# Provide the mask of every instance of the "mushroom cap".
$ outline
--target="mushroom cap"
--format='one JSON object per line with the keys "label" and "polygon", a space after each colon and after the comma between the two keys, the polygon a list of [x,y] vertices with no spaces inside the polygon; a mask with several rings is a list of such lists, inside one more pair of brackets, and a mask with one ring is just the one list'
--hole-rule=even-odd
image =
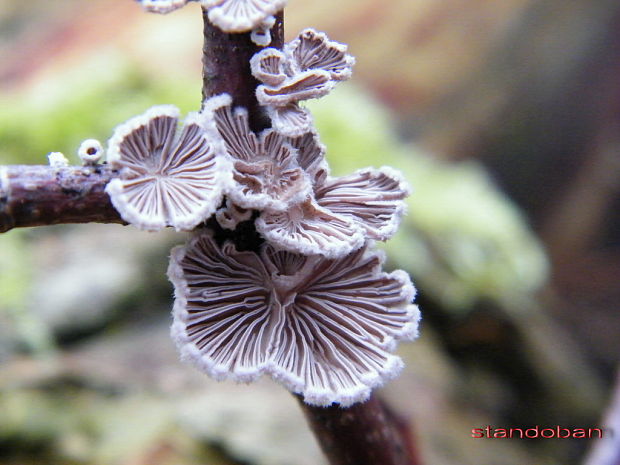
{"label": "mushroom cap", "polygon": [[329,39],[325,33],[319,32],[313,29],[309,28],[302,31],[297,38],[285,45],[284,52],[288,57],[292,67],[295,72],[303,72],[309,70],[322,70],[328,72],[332,80],[342,81],[350,78],[352,74],[352,69],[355,63],[355,58],[347,53],[347,45]]}
{"label": "mushroom cap", "polygon": [[297,137],[290,137],[288,140],[291,146],[297,149],[297,161],[299,165],[306,173],[314,185],[319,185],[323,184],[329,174],[329,167],[325,158],[326,147],[321,143],[317,131],[313,129]]}
{"label": "mushroom cap", "polygon": [[228,33],[237,32],[246,32],[260,27],[267,22],[269,17],[274,15],[281,10],[286,4],[288,0],[202,0],[202,5],[208,9],[208,14],[209,20],[223,31]]}
{"label": "mushroom cap", "polygon": [[257,209],[284,210],[306,198],[312,192],[312,185],[305,172],[297,163],[297,151],[282,134],[272,129],[265,130],[257,135],[250,129],[246,110],[242,108],[232,109],[230,97],[217,96],[207,101],[203,110],[203,114],[213,135],[222,139],[233,168],[232,175],[234,182],[226,193],[238,205],[247,209]]}
{"label": "mushroom cap", "polygon": [[309,198],[307,201],[293,206],[286,210],[280,211],[263,211],[256,221],[255,225],[258,232],[268,241],[283,249],[307,255],[319,254],[328,257],[341,257],[363,246],[365,240],[362,229],[352,220],[342,215],[337,215],[318,205]]}
{"label": "mushroom cap", "polygon": [[329,177],[321,184],[315,187],[315,197],[317,204],[333,213],[350,218],[365,229],[367,238],[384,241],[390,238],[397,230],[406,211],[406,204],[404,200],[410,193],[410,188],[400,173],[389,167],[383,167],[377,170],[370,168],[361,169],[351,175],[333,178]]}
{"label": "mushroom cap", "polygon": [[282,51],[274,48],[266,48],[253,55],[250,61],[252,74],[260,81],[269,86],[277,86],[286,80],[288,76],[285,72],[286,57]]}
{"label": "mushroom cap", "polygon": [[108,183],[106,190],[119,213],[124,220],[142,229],[153,231],[172,226],[179,230],[189,230],[209,217],[219,205],[224,190],[230,182],[229,168],[218,142],[208,140],[200,116],[194,113],[187,117],[181,131],[177,135],[178,109],[169,104],[155,107],[117,127],[108,145],[108,162],[115,169],[119,170],[119,176]]}
{"label": "mushroom cap", "polygon": [[402,361],[392,353],[398,340],[413,340],[418,332],[419,310],[411,303],[416,292],[407,274],[401,271],[382,273],[383,255],[366,247],[339,259],[293,254],[264,243],[258,253],[237,250],[229,241],[219,247],[208,232],[192,237],[186,246],[173,249],[168,275],[175,288],[172,335],[184,360],[192,363],[212,377],[247,382],[267,373],[293,391],[302,394],[306,402],[316,405],[329,405],[336,402],[344,406],[367,399],[372,389],[397,375],[402,367]]}
{"label": "mushroom cap", "polygon": [[267,112],[271,119],[272,127],[281,134],[291,138],[298,137],[314,129],[312,116],[308,110],[299,106],[296,102],[283,106],[266,106]]}
{"label": "mushroom cap", "polygon": [[280,84],[276,86],[270,86],[262,85],[257,87],[256,92],[257,99],[261,105],[283,106],[305,100],[319,98],[328,94],[333,88],[335,84],[327,71],[319,70],[308,70],[296,74],[292,77],[286,79]]}

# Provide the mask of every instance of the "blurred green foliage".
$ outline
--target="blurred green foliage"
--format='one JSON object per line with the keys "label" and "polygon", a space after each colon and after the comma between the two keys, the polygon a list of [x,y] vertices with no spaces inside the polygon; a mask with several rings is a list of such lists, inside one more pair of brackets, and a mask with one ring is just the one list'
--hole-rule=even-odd
{"label": "blurred green foliage", "polygon": [[80,66],[41,79],[32,86],[11,94],[0,94],[0,164],[47,164],[45,155],[52,151],[63,152],[71,162],[77,163],[77,150],[82,140],[89,138],[95,138],[103,142],[110,137],[115,126],[153,105],[167,103],[176,105],[184,112],[200,109],[200,79],[182,82],[168,78],[163,74],[156,79],[115,51],[100,51]]}

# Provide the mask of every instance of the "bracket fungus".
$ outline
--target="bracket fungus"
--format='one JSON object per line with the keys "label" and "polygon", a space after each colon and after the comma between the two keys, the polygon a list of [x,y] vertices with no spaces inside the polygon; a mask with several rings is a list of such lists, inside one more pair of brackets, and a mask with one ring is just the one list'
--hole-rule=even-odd
{"label": "bracket fungus", "polygon": [[[203,109],[204,125],[210,132],[210,139],[221,138],[233,168],[233,183],[226,193],[233,203],[244,209],[252,209],[261,211],[255,223],[256,229],[267,240],[288,251],[310,255],[317,254],[332,258],[341,257],[363,246],[367,239],[386,240],[394,234],[405,211],[404,199],[409,193],[409,187],[397,172],[388,168],[360,170],[352,175],[339,178],[329,177],[329,170],[325,157],[325,149],[314,130],[297,137],[285,137],[273,129],[267,129],[256,135],[249,127],[247,111],[241,108],[233,109],[231,98],[226,94],[207,99]],[[234,217],[229,218],[224,210],[220,215],[223,227],[228,228],[234,223]]]}
{"label": "bracket fungus", "polygon": [[[394,234],[405,211],[405,198],[411,191],[401,175],[391,168],[366,168],[344,177],[332,177],[310,113],[299,102],[328,94],[337,82],[350,78],[355,61],[345,45],[329,40],[326,35],[307,28],[281,50],[265,48],[251,58],[250,71],[259,82],[255,95],[271,119],[271,127],[255,133],[250,126],[247,108],[233,108],[233,98],[226,93],[205,99],[201,112],[190,114],[178,129],[179,110],[170,105],[157,106],[117,127],[108,144],[107,160],[116,173],[105,189],[124,221],[151,232],[171,225],[178,230],[192,230],[214,215],[214,220],[197,229],[187,245],[172,249],[168,275],[176,290],[171,333],[184,359],[214,378],[250,382],[267,373],[310,404],[347,406],[368,398],[372,389],[398,374],[404,364],[393,352],[398,341],[417,338],[420,313],[412,302],[416,291],[405,271],[382,272],[383,254],[374,249],[374,240],[387,240]],[[193,1],[200,1],[210,21],[226,32],[251,32],[252,41],[267,46],[276,15],[287,0],[140,0],[144,9],[165,14]],[[79,154],[85,164],[96,164],[103,150],[98,142],[89,140],[80,147]]]}
{"label": "bracket fungus", "polygon": [[229,182],[229,170],[226,160],[218,155],[221,150],[217,145],[217,141],[209,141],[198,114],[191,114],[186,118],[182,130],[177,134],[177,129],[179,110],[170,105],[157,106],[117,127],[109,142],[107,160],[114,169],[119,170],[119,175],[105,186],[114,206],[124,220],[142,229],[153,231],[172,226],[179,230],[190,230],[213,214],[221,201],[224,188]]}
{"label": "bracket fungus", "polygon": [[258,252],[238,251],[230,241],[219,246],[208,232],[194,235],[186,246],[173,248],[168,274],[175,288],[174,321],[171,332],[184,360],[190,362],[216,379],[231,379],[242,382],[252,381],[267,373],[292,391],[303,395],[305,402],[316,405],[329,405],[335,402],[345,406],[367,399],[372,389],[398,374],[402,367],[402,360],[393,354],[397,341],[415,339],[418,331],[419,310],[412,303],[415,291],[407,274],[399,270],[389,273],[380,271],[384,256],[367,246],[339,259],[302,255],[279,250],[265,242]]}
{"label": "bracket fungus", "polygon": [[317,32],[313,29],[305,29],[292,41],[284,46],[283,51],[271,48],[265,49],[257,53],[250,62],[253,75],[262,83],[256,90],[257,101],[266,107],[272,120],[273,127],[287,136],[299,136],[312,129],[312,120],[308,112],[299,106],[299,101],[322,97],[328,94],[338,81],[343,81],[350,78],[355,59],[347,53],[347,46],[329,39],[326,34]]}

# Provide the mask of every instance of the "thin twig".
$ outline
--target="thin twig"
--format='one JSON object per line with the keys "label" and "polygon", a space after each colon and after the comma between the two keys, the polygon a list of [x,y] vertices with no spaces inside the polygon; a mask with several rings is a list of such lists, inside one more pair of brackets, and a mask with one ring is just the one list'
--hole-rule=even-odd
{"label": "thin twig", "polygon": [[0,168],[0,234],[15,228],[58,224],[79,223],[124,223],[112,205],[108,196],[104,191],[106,185],[114,174],[108,166],[82,167],[74,166],[59,168],[42,165],[13,165]]}

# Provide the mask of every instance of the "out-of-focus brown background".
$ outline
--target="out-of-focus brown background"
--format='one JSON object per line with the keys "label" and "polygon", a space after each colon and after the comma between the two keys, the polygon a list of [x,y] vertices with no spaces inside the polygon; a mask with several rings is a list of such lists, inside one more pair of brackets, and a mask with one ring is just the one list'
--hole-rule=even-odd
{"label": "out-of-focus brown background", "polygon": [[[431,465],[579,464],[594,440],[506,440],[472,439],[471,428],[553,426],[600,427],[618,362],[620,325],[620,214],[620,4],[615,0],[339,0],[290,1],[285,15],[288,38],[308,26],[326,31],[332,39],[347,43],[357,60],[353,81],[311,106],[336,175],[369,165],[394,165],[403,170],[415,189],[400,233],[386,246],[389,267],[406,268],[416,282],[424,318],[421,339],[398,348],[407,364],[404,374],[379,391],[399,415],[411,422],[424,463]],[[202,463],[214,465],[319,465],[325,463],[290,394],[268,380],[249,386],[215,382],[179,363],[168,335],[172,290],[164,275],[169,248],[186,238],[173,232],[150,234],[115,225],[84,225],[13,231],[0,237],[0,465],[62,464],[177,465]],[[195,3],[166,17],[146,14],[132,0],[3,0],[0,4],[0,163],[44,163],[48,151],[63,151],[74,164],[79,141],[92,136],[106,141],[116,125],[154,104],[172,103],[187,111],[199,109],[201,29],[200,9]]]}

